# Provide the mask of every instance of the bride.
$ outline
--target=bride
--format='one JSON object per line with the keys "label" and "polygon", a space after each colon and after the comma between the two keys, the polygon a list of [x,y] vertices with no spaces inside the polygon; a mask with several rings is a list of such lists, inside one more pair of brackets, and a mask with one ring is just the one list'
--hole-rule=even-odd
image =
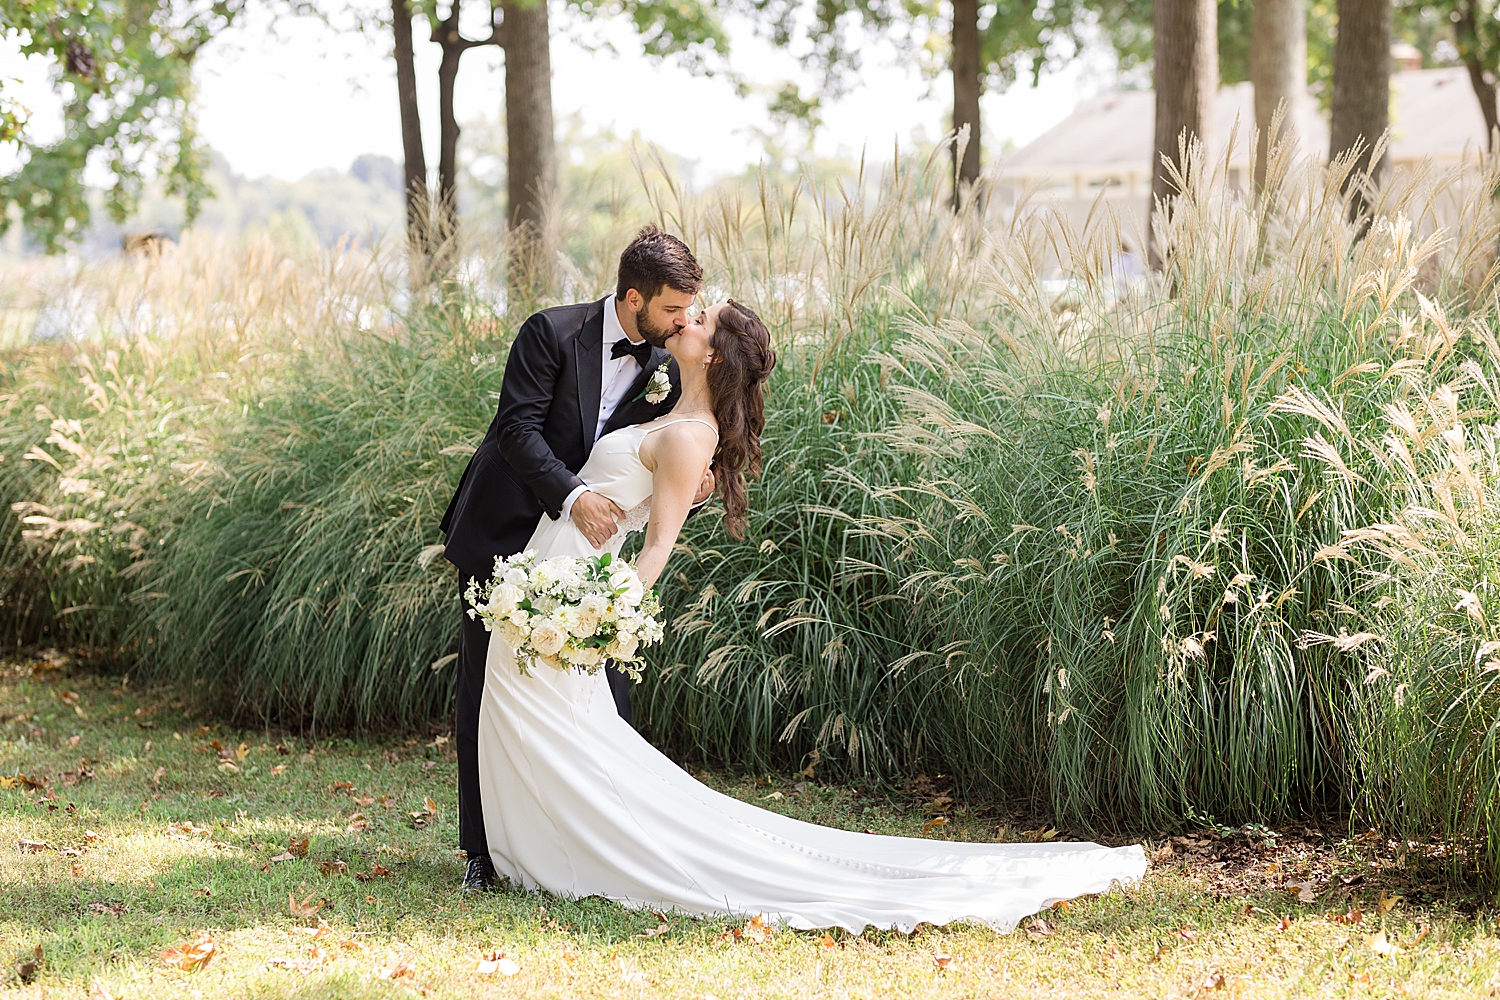
{"label": "bride", "polygon": [[[537,671],[521,675],[511,648],[496,635],[489,644],[480,716],[478,765],[485,832],[496,871],[521,885],[570,896],[603,895],[624,905],[697,914],[761,915],[803,929],[838,926],[856,934],[868,926],[909,931],[920,922],[978,921],[1003,931],[1053,902],[1140,880],[1147,864],[1140,846],[1111,849],[1095,844],[972,844],[850,833],[786,818],[713,791],[673,764],[619,717],[604,673]],[[603,549],[617,554],[629,531],[647,528],[636,570],[648,588],[660,577],[710,461],[714,464],[727,530],[739,538],[746,518],[745,473],[759,471],[764,383],[776,361],[768,332],[754,312],[731,300],[709,308],[666,342],[681,371],[681,398],[671,413],[649,423],[623,427],[600,438],[579,475],[585,483],[626,510],[626,518]],[[541,557],[599,554],[570,519],[542,517],[527,547]]]}

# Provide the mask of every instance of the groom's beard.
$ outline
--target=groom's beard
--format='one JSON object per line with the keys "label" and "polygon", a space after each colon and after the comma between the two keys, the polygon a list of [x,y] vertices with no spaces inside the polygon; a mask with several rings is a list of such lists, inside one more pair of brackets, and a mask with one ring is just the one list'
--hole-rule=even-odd
{"label": "groom's beard", "polygon": [[664,349],[668,338],[679,332],[679,328],[674,324],[663,327],[655,326],[643,310],[636,317],[637,332],[641,335],[643,339],[654,347]]}

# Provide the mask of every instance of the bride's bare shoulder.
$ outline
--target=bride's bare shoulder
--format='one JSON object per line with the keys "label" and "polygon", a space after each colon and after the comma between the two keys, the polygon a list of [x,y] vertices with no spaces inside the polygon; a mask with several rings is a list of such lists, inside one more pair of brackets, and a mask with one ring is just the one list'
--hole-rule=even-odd
{"label": "bride's bare shoulder", "polygon": [[653,469],[665,457],[671,462],[702,463],[711,458],[717,446],[717,432],[711,424],[694,420],[678,420],[660,427],[647,436],[641,449],[641,456]]}

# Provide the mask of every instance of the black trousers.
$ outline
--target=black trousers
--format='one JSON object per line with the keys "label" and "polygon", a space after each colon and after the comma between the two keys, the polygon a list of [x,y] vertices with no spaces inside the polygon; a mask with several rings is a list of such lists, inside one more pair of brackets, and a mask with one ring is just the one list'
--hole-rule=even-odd
{"label": "black trousers", "polygon": [[[465,612],[461,617],[455,697],[455,736],[458,764],[459,846],[471,859],[488,853],[480,796],[477,743],[480,707],[482,700],[486,660],[490,635],[478,619],[470,619]],[[607,669],[606,674],[618,713],[628,723],[632,722],[629,678],[617,670]]]}

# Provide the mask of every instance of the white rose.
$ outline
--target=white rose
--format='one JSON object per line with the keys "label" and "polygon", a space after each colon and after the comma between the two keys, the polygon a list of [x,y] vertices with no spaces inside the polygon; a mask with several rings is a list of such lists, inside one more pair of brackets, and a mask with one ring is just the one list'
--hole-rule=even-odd
{"label": "white rose", "polygon": [[487,610],[494,615],[501,617],[507,616],[514,610],[523,598],[523,593],[518,587],[507,583],[502,583],[494,588],[487,605]]}
{"label": "white rose", "polygon": [[502,583],[518,588],[524,587],[528,581],[528,576],[524,569],[517,567],[510,567],[504,571],[501,577]]}
{"label": "white rose", "polygon": [[633,659],[638,647],[638,639],[634,633],[623,631],[617,635],[613,644],[613,651],[610,655],[623,660]]}
{"label": "white rose", "polygon": [[590,593],[581,599],[579,607],[583,614],[601,619],[609,607],[609,601],[601,595]]}
{"label": "white rose", "polygon": [[530,637],[532,646],[544,657],[554,657],[562,648],[568,636],[562,626],[552,618],[546,618],[532,628]]}
{"label": "white rose", "polygon": [[517,648],[523,644],[527,637],[527,631],[507,620],[501,620],[496,630],[503,641],[513,649]]}
{"label": "white rose", "polygon": [[515,625],[524,629],[529,625],[531,614],[524,609],[516,608],[507,615],[508,620]]}
{"label": "white rose", "polygon": [[617,600],[633,606],[639,603],[644,593],[643,585],[634,570],[628,567],[623,567],[610,574],[610,586],[618,596]]}
{"label": "white rose", "polygon": [[578,650],[574,662],[584,666],[596,666],[602,661],[603,657],[601,650],[595,647],[586,647]]}
{"label": "white rose", "polygon": [[597,633],[600,622],[597,616],[584,613],[580,610],[573,623],[573,634],[580,638],[589,638]]}

